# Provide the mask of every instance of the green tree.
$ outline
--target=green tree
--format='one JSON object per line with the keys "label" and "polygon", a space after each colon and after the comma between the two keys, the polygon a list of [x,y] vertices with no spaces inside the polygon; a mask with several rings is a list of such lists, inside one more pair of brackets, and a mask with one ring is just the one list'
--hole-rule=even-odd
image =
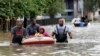
{"label": "green tree", "polygon": [[35,17],[36,15],[40,15],[47,14],[51,16],[52,17],[54,17],[55,14],[60,13],[63,11],[64,7],[64,0],[0,0],[0,14],[1,16],[10,17],[19,17],[29,15],[27,16]]}
{"label": "green tree", "polygon": [[[51,18],[55,18],[53,17],[58,13],[62,13],[64,9],[64,0],[0,0],[0,17],[2,17],[2,21],[3,20],[5,24],[2,26],[6,26],[5,23],[6,25],[5,20],[8,18],[14,20],[13,17],[15,18],[22,17],[28,17],[26,16],[33,18],[34,18],[38,15],[42,15],[46,14],[50,16]],[[11,24],[15,24],[15,20],[14,23]]]}
{"label": "green tree", "polygon": [[85,0],[85,9],[86,9],[91,12],[93,12],[96,6],[96,0]]}
{"label": "green tree", "polygon": [[99,7],[100,9],[100,0],[85,0],[85,8],[90,12],[92,12],[98,9]]}
{"label": "green tree", "polygon": [[100,0],[97,0],[96,2],[98,7],[100,8]]}
{"label": "green tree", "polygon": [[30,16],[34,18],[36,15],[42,15],[43,14],[46,7],[46,0],[29,0],[28,3],[28,5]]}
{"label": "green tree", "polygon": [[54,16],[58,13],[62,13],[63,12],[65,7],[64,4],[64,0],[46,0],[46,6],[45,10],[48,15],[52,18],[54,18]]}

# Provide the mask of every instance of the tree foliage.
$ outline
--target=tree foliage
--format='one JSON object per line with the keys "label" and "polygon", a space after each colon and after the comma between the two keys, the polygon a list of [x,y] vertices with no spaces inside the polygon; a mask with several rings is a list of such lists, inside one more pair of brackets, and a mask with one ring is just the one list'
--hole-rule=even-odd
{"label": "tree foliage", "polygon": [[35,17],[36,15],[40,15],[47,14],[51,16],[53,16],[58,13],[62,12],[64,7],[63,4],[64,4],[64,0],[0,0],[0,16],[9,17],[17,17],[26,16]]}
{"label": "tree foliage", "polygon": [[100,0],[85,0],[85,7],[87,10],[92,12],[99,8],[100,8]]}
{"label": "tree foliage", "polygon": [[85,8],[89,11],[93,11],[95,6],[96,5],[95,0],[85,0]]}
{"label": "tree foliage", "polygon": [[51,18],[54,18],[54,14],[55,15],[58,13],[62,13],[65,7],[64,6],[64,0],[46,0],[47,4],[46,9],[46,13],[50,15]]}

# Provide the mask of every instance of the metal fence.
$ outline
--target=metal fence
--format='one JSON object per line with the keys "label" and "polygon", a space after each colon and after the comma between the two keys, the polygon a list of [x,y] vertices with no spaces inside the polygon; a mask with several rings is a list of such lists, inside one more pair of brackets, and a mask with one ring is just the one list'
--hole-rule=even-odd
{"label": "metal fence", "polygon": [[41,25],[52,25],[57,24],[57,23],[59,19],[59,18],[55,19],[47,19],[37,20],[37,23]]}

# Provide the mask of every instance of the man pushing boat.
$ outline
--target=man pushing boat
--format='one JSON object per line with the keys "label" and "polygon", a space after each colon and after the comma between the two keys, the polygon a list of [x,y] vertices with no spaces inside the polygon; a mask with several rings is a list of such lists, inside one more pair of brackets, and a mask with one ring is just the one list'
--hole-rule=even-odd
{"label": "man pushing boat", "polygon": [[70,30],[69,27],[68,28],[65,24],[65,19],[59,19],[58,23],[59,24],[55,26],[57,27],[55,27],[53,32],[52,35],[53,37],[55,34],[56,42],[68,42],[67,37],[67,33],[72,40],[72,35]]}

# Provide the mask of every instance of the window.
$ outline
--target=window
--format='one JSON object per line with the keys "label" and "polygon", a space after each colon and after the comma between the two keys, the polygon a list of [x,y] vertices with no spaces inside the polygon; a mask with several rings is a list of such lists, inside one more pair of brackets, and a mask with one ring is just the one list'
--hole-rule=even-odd
{"label": "window", "polygon": [[73,12],[68,12],[68,16],[73,16]]}

